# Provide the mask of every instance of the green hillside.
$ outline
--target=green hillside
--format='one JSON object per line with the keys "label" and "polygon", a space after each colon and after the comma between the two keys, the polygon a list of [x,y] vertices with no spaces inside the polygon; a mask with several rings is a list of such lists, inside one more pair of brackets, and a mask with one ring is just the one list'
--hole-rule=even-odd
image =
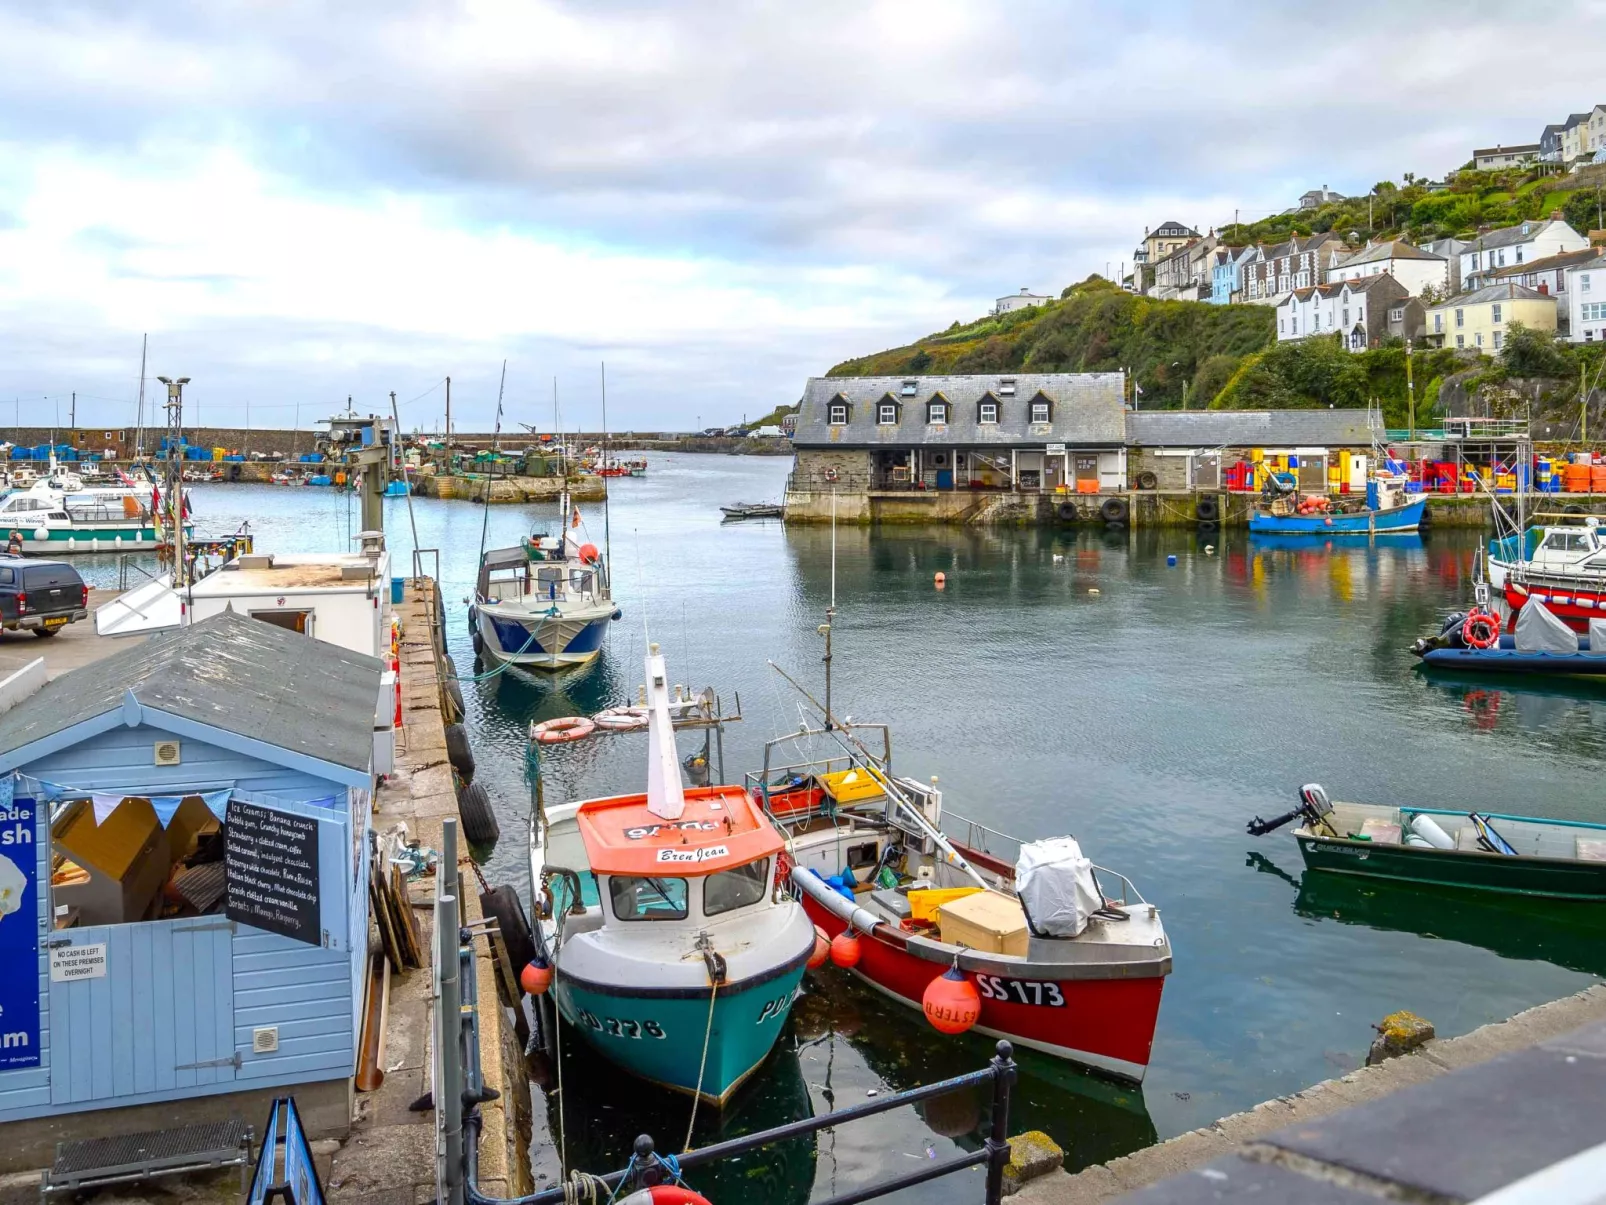
{"label": "green hillside", "polygon": [[1225,383],[1240,360],[1275,341],[1275,311],[1263,306],[1231,306],[1156,300],[1133,295],[1096,276],[1066,290],[1060,301],[952,327],[906,346],[847,361],[830,369],[830,376],[987,373],[1011,371],[1072,372],[1129,371],[1142,390],[1142,405],[1160,407],[1180,407],[1184,380],[1189,382],[1189,405],[1201,404]]}

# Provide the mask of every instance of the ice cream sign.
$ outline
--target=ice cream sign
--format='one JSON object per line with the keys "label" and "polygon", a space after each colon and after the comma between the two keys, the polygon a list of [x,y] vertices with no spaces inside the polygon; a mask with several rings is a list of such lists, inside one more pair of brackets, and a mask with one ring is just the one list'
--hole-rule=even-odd
{"label": "ice cream sign", "polygon": [[34,800],[12,798],[12,778],[0,779],[0,1073],[40,1065],[39,937],[40,925],[36,881],[38,862]]}

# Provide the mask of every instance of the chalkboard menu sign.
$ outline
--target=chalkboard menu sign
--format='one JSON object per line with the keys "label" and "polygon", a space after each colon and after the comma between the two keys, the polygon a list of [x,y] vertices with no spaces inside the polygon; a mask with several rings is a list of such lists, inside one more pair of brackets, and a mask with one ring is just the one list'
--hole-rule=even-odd
{"label": "chalkboard menu sign", "polygon": [[322,945],[319,887],[319,825],[317,820],[231,800],[227,807],[225,864],[227,888],[226,915],[232,920],[314,945]]}

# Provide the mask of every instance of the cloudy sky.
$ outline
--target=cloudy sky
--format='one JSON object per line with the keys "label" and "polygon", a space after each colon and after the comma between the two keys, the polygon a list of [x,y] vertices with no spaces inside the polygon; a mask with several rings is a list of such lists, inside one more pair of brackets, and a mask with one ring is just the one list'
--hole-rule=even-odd
{"label": "cloudy sky", "polygon": [[1128,258],[1145,227],[1173,218],[1201,227],[1284,208],[1308,186],[1355,192],[1408,171],[1439,176],[1484,143],[1535,141],[1543,123],[1606,100],[1598,48],[1606,45],[1606,0],[1541,5],[1392,3],[1083,4],[1067,0],[810,0],[806,4],[526,0],[0,1],[0,420],[65,421],[74,389],[81,424],[132,423],[142,332],[150,334],[150,373],[190,374],[189,410],[206,422],[284,426],[344,407],[379,408],[396,389],[407,426],[440,424],[443,377],[453,376],[454,425],[488,427],[505,357],[509,420],[549,424],[555,376],[568,426],[599,423],[598,363],[608,363],[610,425],[638,429],[732,422],[796,399],[808,374],[983,312],[1002,291],[1050,291]]}

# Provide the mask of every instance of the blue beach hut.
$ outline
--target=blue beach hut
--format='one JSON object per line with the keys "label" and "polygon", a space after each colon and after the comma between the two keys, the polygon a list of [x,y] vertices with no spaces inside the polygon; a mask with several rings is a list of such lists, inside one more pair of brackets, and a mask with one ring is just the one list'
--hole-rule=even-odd
{"label": "blue beach hut", "polygon": [[[367,954],[367,873],[376,712],[384,663],[325,643],[312,656],[307,637],[228,611],[128,648],[48,683],[0,715],[0,1130],[0,1171],[48,1164],[56,1139],[130,1132],[234,1115],[259,1125],[272,1094],[295,1093],[311,1128],[340,1134],[347,1127]],[[23,671],[0,686],[0,705],[26,691]]]}

